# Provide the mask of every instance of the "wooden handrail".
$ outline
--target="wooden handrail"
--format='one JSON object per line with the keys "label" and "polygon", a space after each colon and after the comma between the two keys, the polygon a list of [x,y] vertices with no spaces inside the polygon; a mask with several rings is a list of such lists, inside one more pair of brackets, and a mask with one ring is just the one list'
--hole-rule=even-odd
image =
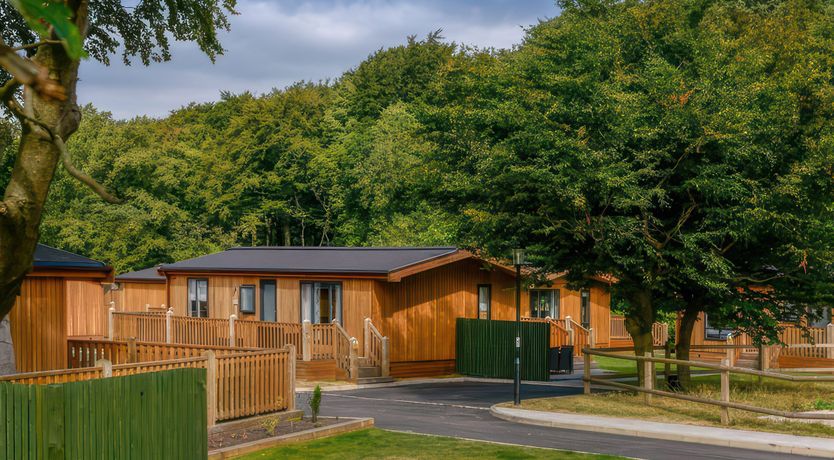
{"label": "wooden handrail", "polygon": [[344,372],[351,381],[357,377],[352,374],[352,369],[356,366],[351,361],[351,351],[353,340],[337,320],[332,323],[335,332],[334,337],[334,358],[338,368]]}

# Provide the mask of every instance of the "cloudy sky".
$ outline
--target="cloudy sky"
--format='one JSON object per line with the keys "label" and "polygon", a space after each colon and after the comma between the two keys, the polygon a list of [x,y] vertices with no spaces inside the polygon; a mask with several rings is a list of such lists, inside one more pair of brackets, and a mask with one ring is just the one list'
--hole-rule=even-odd
{"label": "cloudy sky", "polygon": [[553,0],[469,0],[459,1],[427,0],[238,0],[239,15],[231,18],[232,30],[220,36],[227,53],[213,64],[191,43],[177,43],[173,48],[173,61],[161,64],[124,66],[117,56],[109,68],[91,60],[83,62],[79,87],[79,103],[91,102],[98,108],[111,111],[116,118],[130,118],[137,115],[162,116],[190,102],[203,102],[217,100],[221,91],[262,93],[301,80],[315,81],[337,77],[380,48],[404,43],[408,35],[424,36],[430,31],[441,28],[447,40],[482,47],[510,47],[521,40],[524,27],[559,13]]}

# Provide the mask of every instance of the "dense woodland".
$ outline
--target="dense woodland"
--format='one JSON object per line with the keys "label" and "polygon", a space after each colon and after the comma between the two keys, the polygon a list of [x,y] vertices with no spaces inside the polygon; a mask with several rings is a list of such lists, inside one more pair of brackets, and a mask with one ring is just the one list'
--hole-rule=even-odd
{"label": "dense woodland", "polygon": [[[458,245],[505,257],[512,246],[528,247],[534,265],[544,271],[569,270],[576,284],[588,273],[612,274],[638,349],[660,311],[707,312],[757,336],[773,332],[774,310],[815,308],[833,301],[834,207],[834,11],[830,1],[805,0],[731,2],[678,0],[655,2],[562,1],[560,16],[528,28],[524,41],[512,50],[479,50],[444,41],[440,31],[376,53],[332,81],[301,83],[263,95],[223,93],[220,102],[182,107],[163,119],[116,120],[92,106],[84,107],[82,125],[68,145],[80,166],[126,202],[109,205],[61,171],[52,185],[40,241],[106,261],[123,271],[195,256],[237,245]],[[6,123],[1,131],[6,153],[0,161],[0,184],[12,165],[16,127]],[[767,284],[772,291],[752,289]]]}

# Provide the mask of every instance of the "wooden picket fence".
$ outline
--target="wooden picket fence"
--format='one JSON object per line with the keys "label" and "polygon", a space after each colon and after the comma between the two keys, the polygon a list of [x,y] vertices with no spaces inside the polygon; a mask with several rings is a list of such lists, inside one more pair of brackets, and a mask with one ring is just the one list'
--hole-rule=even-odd
{"label": "wooden picket fence", "polygon": [[[98,360],[95,367],[90,367],[0,376],[0,382],[28,384],[51,384],[84,381],[92,379],[123,376],[183,368],[201,368],[207,370],[208,426],[219,421],[254,415],[295,409],[295,349],[291,345],[284,349],[248,351],[204,349],[201,355],[184,358],[121,364],[114,364],[106,359]],[[130,356],[121,349],[121,345],[106,348],[112,357],[123,359]],[[164,355],[173,355],[186,348],[173,347],[175,351],[161,353]],[[166,344],[153,344],[154,347],[164,347]],[[195,353],[190,350],[185,353]]]}
{"label": "wooden picket fence", "polygon": [[160,458],[203,459],[207,458],[207,421],[206,372],[202,370],[179,369],[169,372],[158,372],[114,378],[93,377],[82,381],[68,381],[60,384],[36,385],[5,380],[0,383],[0,459],[100,459]]}

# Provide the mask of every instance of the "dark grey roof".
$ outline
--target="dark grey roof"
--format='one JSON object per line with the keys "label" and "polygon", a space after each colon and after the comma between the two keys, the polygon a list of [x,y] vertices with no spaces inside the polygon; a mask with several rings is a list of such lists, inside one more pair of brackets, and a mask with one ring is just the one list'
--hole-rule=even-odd
{"label": "dark grey roof", "polygon": [[164,283],[165,277],[158,272],[158,266],[154,266],[148,268],[121,274],[115,277],[115,281],[160,281]]}
{"label": "dark grey roof", "polygon": [[35,251],[33,266],[39,268],[58,268],[81,269],[109,271],[110,268],[104,263],[73,253],[42,244],[38,244]]}
{"label": "dark grey roof", "polygon": [[280,273],[352,273],[387,274],[398,269],[454,253],[458,250],[454,247],[259,247],[240,247],[209,255],[161,266],[162,271],[222,271]]}

